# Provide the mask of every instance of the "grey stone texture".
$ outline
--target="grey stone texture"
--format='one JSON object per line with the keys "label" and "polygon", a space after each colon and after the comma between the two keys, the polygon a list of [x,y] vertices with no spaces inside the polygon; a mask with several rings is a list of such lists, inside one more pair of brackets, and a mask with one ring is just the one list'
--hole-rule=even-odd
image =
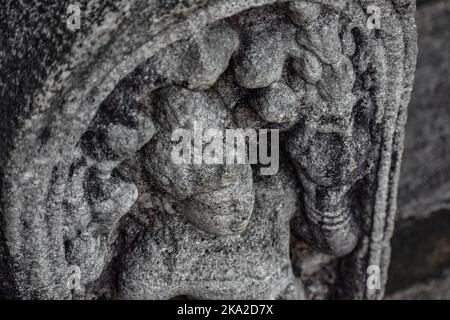
{"label": "grey stone texture", "polygon": [[410,217],[424,217],[440,209],[450,209],[450,129],[448,125],[450,121],[450,40],[450,1],[438,1],[422,6],[417,14],[417,25],[419,32],[419,51],[415,85],[409,110],[406,130],[405,147],[399,191],[399,219],[406,219]]}
{"label": "grey stone texture", "polygon": [[391,295],[387,295],[385,299],[392,300],[450,300],[450,276],[447,275],[446,277],[438,279],[429,279],[420,283],[417,283],[401,291],[395,293]]}
{"label": "grey stone texture", "polygon": [[[0,234],[0,296],[16,298],[57,299],[166,299],[178,297],[215,299],[321,299],[328,298],[381,299],[384,293],[396,207],[397,186],[407,107],[412,86],[416,57],[415,2],[403,0],[387,1],[328,0],[298,1],[248,0],[129,1],[85,0],[81,2],[81,30],[71,31],[66,27],[68,0],[55,3],[8,1],[1,6],[0,87]],[[260,175],[260,164],[173,164],[171,134],[176,127],[192,129],[196,123],[222,130],[230,128],[280,129],[280,170],[273,176]],[[367,28],[367,6],[375,4],[381,8],[381,30]],[[382,289],[368,289],[366,268],[370,265],[380,266]],[[72,271],[76,266],[81,272],[78,279]]]}

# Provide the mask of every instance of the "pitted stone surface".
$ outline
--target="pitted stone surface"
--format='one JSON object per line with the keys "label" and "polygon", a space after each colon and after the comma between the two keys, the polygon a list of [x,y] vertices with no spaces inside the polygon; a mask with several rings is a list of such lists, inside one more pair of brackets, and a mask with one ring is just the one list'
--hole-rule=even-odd
{"label": "pitted stone surface", "polygon": [[[383,30],[367,30],[366,1],[326,1],[220,0],[213,3],[201,0],[163,2],[82,0],[82,29],[72,33],[65,24],[67,2],[63,1],[48,8],[44,14],[39,3],[10,2],[0,14],[6,40],[0,51],[0,98],[5,107],[0,108],[0,145],[1,213],[0,280],[7,284],[2,295],[29,298],[171,298],[182,294],[195,298],[382,298],[383,291],[371,292],[365,286],[367,264],[379,264],[384,282],[388,261],[405,111],[411,88],[415,57],[414,2],[380,1]],[[259,165],[175,165],[170,159],[172,131],[177,127],[192,129],[196,122],[223,130],[229,128],[280,129],[280,170],[275,176],[259,176]],[[290,231],[311,254],[300,254],[291,248],[295,278],[289,254]],[[80,288],[68,287],[73,266],[81,269]],[[311,267],[316,256],[327,256]],[[326,281],[325,272],[331,272],[333,281]],[[19,66],[29,57],[29,68]]]}
{"label": "pitted stone surface", "polygon": [[242,234],[223,237],[218,237],[199,230],[188,224],[175,209],[157,212],[155,224],[151,232],[143,234],[141,239],[135,245],[123,258],[124,268],[119,281],[119,290],[121,298],[134,299],[165,299],[180,296],[187,296],[191,298],[236,299],[252,299],[301,298],[303,293],[297,291],[289,257],[289,218],[295,211],[298,205],[298,197],[295,177],[284,167],[277,175],[258,178],[255,185],[256,193],[255,211],[247,228]]}

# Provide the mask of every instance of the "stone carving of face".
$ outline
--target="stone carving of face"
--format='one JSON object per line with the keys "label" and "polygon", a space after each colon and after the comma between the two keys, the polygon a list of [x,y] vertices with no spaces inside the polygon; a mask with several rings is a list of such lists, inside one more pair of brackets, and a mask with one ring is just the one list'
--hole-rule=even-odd
{"label": "stone carving of face", "polygon": [[[164,46],[120,81],[103,102],[76,146],[66,180],[58,193],[64,214],[63,236],[66,266],[77,266],[81,271],[80,285],[70,292],[75,299],[96,296],[143,299],[167,299],[180,296],[195,298],[268,299],[324,298],[330,294],[334,283],[324,284],[314,277],[315,272],[324,266],[335,266],[337,259],[350,254],[370,231],[375,174],[380,149],[384,104],[378,94],[385,89],[383,56],[376,48],[377,40],[365,28],[365,12],[359,4],[350,1],[293,1],[247,8],[236,14],[217,19],[191,36]],[[172,134],[178,127],[194,131],[196,126],[221,130],[236,128],[275,129],[280,130],[279,169],[275,175],[258,175],[260,164],[178,164],[171,161]],[[294,275],[290,253],[291,244],[309,253],[293,257],[302,265],[301,283]],[[318,288],[324,292],[315,296],[311,293]]]}

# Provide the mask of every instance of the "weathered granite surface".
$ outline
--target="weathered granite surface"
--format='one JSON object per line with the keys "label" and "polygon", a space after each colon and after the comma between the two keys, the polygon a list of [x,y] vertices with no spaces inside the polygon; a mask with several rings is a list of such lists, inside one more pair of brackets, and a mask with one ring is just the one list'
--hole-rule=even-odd
{"label": "weathered granite surface", "polygon": [[[406,0],[384,1],[285,1],[263,0],[114,1],[80,0],[82,12],[81,29],[74,32],[66,28],[68,0],[55,3],[8,1],[1,6],[0,87],[0,213],[0,276],[2,296],[20,298],[172,298],[180,295],[192,298],[338,298],[371,299],[383,297],[384,289],[367,289],[367,266],[375,265],[381,268],[381,282],[385,284],[396,205],[396,192],[406,110],[412,85],[416,53],[415,2]],[[221,129],[239,127],[280,129],[280,171],[274,176],[260,176],[256,165],[175,165],[168,159],[168,137],[175,126],[192,128],[195,120]],[[381,30],[367,28],[367,6],[378,5],[381,11]],[[80,268],[79,286],[70,287],[74,268]]]}

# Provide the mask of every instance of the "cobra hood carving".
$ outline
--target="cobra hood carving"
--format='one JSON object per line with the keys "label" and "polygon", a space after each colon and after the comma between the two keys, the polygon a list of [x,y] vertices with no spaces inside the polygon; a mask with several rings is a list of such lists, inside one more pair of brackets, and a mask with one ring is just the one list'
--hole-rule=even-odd
{"label": "cobra hood carving", "polygon": [[[394,217],[397,180],[406,110],[412,83],[416,52],[413,1],[375,1],[382,11],[382,29],[367,29],[367,1],[303,1],[243,0],[213,1],[80,1],[84,13],[80,31],[68,31],[65,25],[67,2],[61,1],[40,13],[38,4],[9,3],[0,11],[0,20],[8,19],[5,44],[0,51],[0,116],[1,242],[0,250],[5,296],[28,298],[99,298],[168,299],[180,296],[193,298],[264,299],[382,298],[384,291],[366,288],[367,266],[378,265],[385,283]],[[259,175],[260,164],[176,164],[171,161],[172,133],[177,127],[194,130],[196,125],[224,130],[232,128],[278,129],[280,167],[275,175]],[[75,266],[80,271],[79,286],[68,286]],[[33,25],[20,25],[20,16],[31,20]]]}

